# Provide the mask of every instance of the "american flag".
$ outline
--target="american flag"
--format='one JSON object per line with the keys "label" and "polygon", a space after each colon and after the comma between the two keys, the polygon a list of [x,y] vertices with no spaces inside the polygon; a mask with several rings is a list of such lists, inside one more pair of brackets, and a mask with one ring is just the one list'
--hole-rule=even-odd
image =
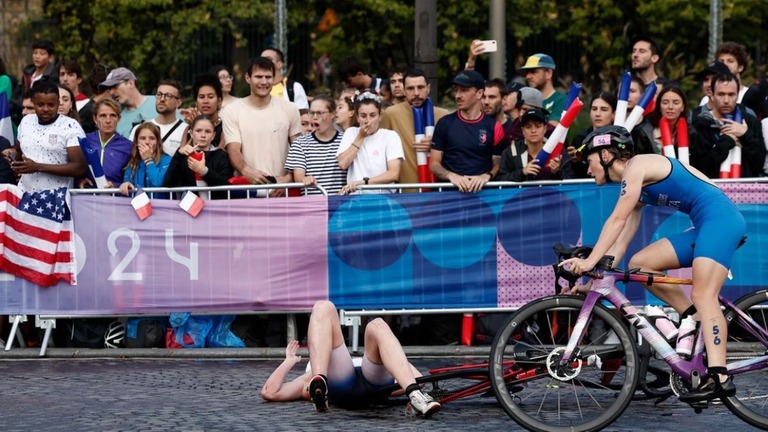
{"label": "american flag", "polygon": [[66,202],[67,188],[25,193],[17,186],[9,184],[0,184],[0,270],[25,279],[42,286],[51,286],[62,280],[75,285],[74,247],[72,218]]}

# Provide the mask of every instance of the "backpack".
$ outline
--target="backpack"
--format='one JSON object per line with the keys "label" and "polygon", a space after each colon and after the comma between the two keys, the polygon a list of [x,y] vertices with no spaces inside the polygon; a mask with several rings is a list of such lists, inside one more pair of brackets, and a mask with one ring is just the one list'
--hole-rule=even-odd
{"label": "backpack", "polygon": [[115,320],[108,318],[90,318],[86,319],[78,318],[79,319],[56,320],[62,322],[61,331],[57,331],[56,345],[60,347],[77,348],[104,348],[105,344],[105,337],[110,325]]}
{"label": "backpack", "polygon": [[291,78],[286,78],[284,83],[285,89],[286,90],[289,101],[294,102],[295,94],[294,87],[295,81],[290,79]]}
{"label": "backpack", "polygon": [[151,318],[130,318],[127,322],[126,329],[125,346],[128,348],[163,348],[166,346],[165,337],[167,327],[165,319]]}

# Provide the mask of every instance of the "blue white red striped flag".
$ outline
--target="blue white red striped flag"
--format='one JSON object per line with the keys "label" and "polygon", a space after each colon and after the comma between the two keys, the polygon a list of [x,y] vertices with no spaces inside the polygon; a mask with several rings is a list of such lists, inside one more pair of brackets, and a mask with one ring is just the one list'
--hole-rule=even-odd
{"label": "blue white red striped flag", "polygon": [[6,92],[0,92],[0,136],[5,137],[9,142],[12,147],[14,144],[14,137],[8,99]]}
{"label": "blue white red striped flag", "polygon": [[25,279],[42,286],[51,286],[62,280],[73,285],[76,283],[75,278],[74,247],[72,220],[66,197],[68,193],[67,188],[34,192],[23,192],[18,186],[7,184],[0,184],[0,270]]}

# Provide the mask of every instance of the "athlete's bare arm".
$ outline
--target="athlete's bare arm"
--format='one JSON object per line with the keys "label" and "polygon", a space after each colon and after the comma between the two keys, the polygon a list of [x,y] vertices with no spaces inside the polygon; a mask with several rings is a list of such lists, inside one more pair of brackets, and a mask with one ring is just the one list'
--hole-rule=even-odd
{"label": "athlete's bare arm", "polygon": [[286,358],[273,372],[267,380],[262,389],[261,394],[262,398],[268,401],[290,401],[308,399],[308,395],[306,389],[312,376],[309,372],[303,374],[299,377],[289,382],[285,382],[285,378],[290,370],[301,361],[301,357],[296,355],[299,345],[298,341],[291,341],[286,348]]}

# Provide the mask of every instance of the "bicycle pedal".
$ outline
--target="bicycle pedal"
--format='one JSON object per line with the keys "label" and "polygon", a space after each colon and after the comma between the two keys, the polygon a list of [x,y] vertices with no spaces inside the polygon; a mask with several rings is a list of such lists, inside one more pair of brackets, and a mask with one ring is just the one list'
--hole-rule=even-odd
{"label": "bicycle pedal", "polygon": [[709,400],[703,400],[705,401],[694,402],[690,403],[690,405],[694,410],[695,413],[698,414],[702,413],[703,410],[709,408]]}

